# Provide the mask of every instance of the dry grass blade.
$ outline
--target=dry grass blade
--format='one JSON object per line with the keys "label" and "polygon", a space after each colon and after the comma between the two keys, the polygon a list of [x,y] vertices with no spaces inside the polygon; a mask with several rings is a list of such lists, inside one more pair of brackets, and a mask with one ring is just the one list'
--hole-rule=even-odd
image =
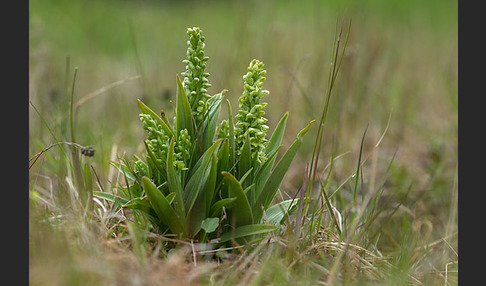
{"label": "dry grass blade", "polygon": [[104,93],[109,90],[115,87],[130,81],[141,78],[141,75],[136,75],[125,79],[114,82],[106,86],[94,91],[80,99],[73,107],[76,110],[83,104],[89,100]]}

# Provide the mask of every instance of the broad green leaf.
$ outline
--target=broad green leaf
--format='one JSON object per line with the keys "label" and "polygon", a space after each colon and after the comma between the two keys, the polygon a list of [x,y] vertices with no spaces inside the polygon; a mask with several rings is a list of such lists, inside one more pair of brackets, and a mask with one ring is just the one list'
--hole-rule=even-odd
{"label": "broad green leaf", "polygon": [[[210,170],[208,177],[204,179],[197,183],[205,182],[203,186],[196,186],[199,188],[203,187],[203,190],[199,192],[196,199],[194,204],[191,209],[188,209],[188,222],[189,234],[192,238],[200,231],[201,227],[201,223],[204,219],[208,217],[210,209],[210,205],[215,191],[217,166],[217,159],[216,155],[212,153],[212,158],[210,167],[206,168]],[[188,183],[188,187],[191,182],[191,179]],[[197,176],[197,172],[195,175]]]}
{"label": "broad green leaf", "polygon": [[235,205],[231,211],[231,214],[229,218],[232,222],[234,218],[234,222],[236,227],[253,223],[253,218],[252,211],[247,198],[240,183],[236,179],[231,173],[225,172],[221,172],[225,178],[225,180],[229,187],[229,197],[236,197]]}
{"label": "broad green leaf", "polygon": [[231,197],[233,198],[228,198],[222,199],[216,202],[212,205],[210,209],[210,213],[209,217],[219,217],[222,211],[223,207],[227,210],[231,209],[235,204],[236,197]]}
{"label": "broad green leaf", "polygon": [[188,134],[193,138],[195,138],[194,133],[194,123],[192,114],[192,110],[188,99],[181,81],[178,75],[176,75],[177,83],[176,109],[176,132],[178,136],[181,130],[186,129],[188,130]]}
{"label": "broad green leaf", "polygon": [[[217,155],[218,159],[218,163],[217,170],[218,170],[217,175],[217,184],[221,181],[223,177],[221,173],[223,171],[229,171],[230,167],[231,167],[229,163],[229,139],[225,138],[222,143],[221,148],[219,148]],[[224,193],[222,190],[222,196],[225,197]]]}
{"label": "broad green leaf", "polygon": [[199,160],[194,167],[194,171],[188,181],[185,187],[183,197],[187,213],[190,213],[191,210],[198,197],[199,193],[204,187],[210,175],[211,171],[211,162],[213,158],[213,154],[218,146],[220,145],[222,139],[219,139],[207,150]]}
{"label": "broad green leaf", "polygon": [[201,228],[207,233],[211,233],[215,231],[217,228],[219,224],[219,218],[215,217],[211,218],[207,218],[203,220],[201,224]]}
{"label": "broad green leaf", "polygon": [[282,141],[286,126],[287,120],[289,114],[287,111],[282,117],[278,123],[265,149],[265,153],[267,160],[263,164],[257,171],[255,183],[256,183],[255,190],[255,197],[259,196],[263,187],[267,180],[270,174],[270,172],[275,163],[278,151],[280,149]]}
{"label": "broad green leaf", "polygon": [[167,225],[174,234],[181,234],[184,236],[186,235],[185,226],[184,228],[185,223],[183,218],[179,217],[175,211],[172,207],[167,199],[148,178],[144,176],[142,179],[142,184],[145,191],[157,215],[162,222]]}
{"label": "broad green leaf", "polygon": [[257,172],[255,176],[255,197],[258,197],[270,174],[271,170],[274,165],[278,152],[279,148],[280,150],[281,144],[280,146],[267,155],[268,156],[266,161],[261,165]]}
{"label": "broad green leaf", "polygon": [[[299,200],[298,198],[296,199],[291,199],[283,201],[268,208],[265,213],[268,223],[278,226],[279,226],[286,214],[291,214],[295,209],[298,204]],[[264,223],[263,217],[260,223]]]}
{"label": "broad green leaf", "polygon": [[222,101],[227,90],[223,90],[223,91],[215,95],[208,99],[209,109],[206,116],[204,118],[203,125],[201,129],[202,134],[202,148],[203,152],[210,147],[214,139],[220,111]]}
{"label": "broad green leaf", "polygon": [[257,199],[252,209],[254,216],[255,220],[258,221],[262,218],[262,208],[267,209],[273,200],[285,174],[287,171],[302,142],[302,138],[307,132],[310,127],[314,121],[311,121],[307,126],[298,133],[297,137],[286,152],[279,161],[275,167],[272,171],[269,177]]}
{"label": "broad green leaf", "polygon": [[156,121],[161,124],[162,128],[163,128],[165,133],[169,136],[174,136],[174,132],[173,132],[172,128],[171,128],[152,110],[141,101],[142,100],[137,99],[137,102],[140,109],[142,113],[150,115],[154,120],[158,120]]}
{"label": "broad green leaf", "polygon": [[[240,154],[238,166],[239,166],[238,173],[238,179],[242,179],[246,173],[250,170],[252,165],[251,146],[250,139],[248,134],[246,134],[246,138],[242,148],[241,150],[241,154]],[[242,187],[246,187],[251,183],[245,183]],[[251,182],[251,178],[250,176],[250,180]]]}
{"label": "broad green leaf", "polygon": [[274,225],[258,224],[252,224],[250,225],[246,225],[238,227],[233,231],[231,231],[227,232],[222,235],[221,234],[220,241],[222,243],[228,241],[232,239],[236,239],[245,237],[255,235],[268,233],[278,228]]}
{"label": "broad green leaf", "polygon": [[167,170],[167,180],[168,184],[169,192],[176,192],[174,203],[174,207],[177,213],[181,220],[185,221],[185,207],[183,201],[183,188],[180,181],[179,177],[177,176],[175,168],[173,163],[174,159],[174,143],[175,139],[173,136],[170,142],[168,153],[167,164],[166,166]]}
{"label": "broad green leaf", "polygon": [[207,215],[211,206],[211,204],[216,188],[217,168],[218,164],[218,160],[217,156],[213,153],[213,158],[211,162],[211,170],[210,175],[206,183],[204,190],[204,194],[203,194],[205,201],[207,213],[206,215]]}
{"label": "broad green leaf", "polygon": [[265,149],[265,153],[267,156],[273,152],[278,149],[282,141],[283,136],[285,131],[287,120],[289,114],[287,111],[282,117],[275,128],[270,140],[269,140]]}

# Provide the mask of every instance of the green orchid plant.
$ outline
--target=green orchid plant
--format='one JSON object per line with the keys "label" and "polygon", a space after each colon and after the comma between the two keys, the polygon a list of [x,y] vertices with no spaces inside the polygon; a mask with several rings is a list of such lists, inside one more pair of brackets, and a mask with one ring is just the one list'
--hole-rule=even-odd
{"label": "green orchid plant", "polygon": [[204,52],[205,39],[198,27],[187,29],[188,39],[187,58],[182,62],[186,64],[183,81],[176,75],[177,86],[175,115],[172,124],[162,110],[159,115],[139,100],[140,119],[148,137],[144,140],[146,152],[142,158],[135,156],[132,161],[125,160],[121,163],[112,162],[126,177],[128,186],[115,196],[99,192],[95,196],[114,201],[121,207],[143,212],[153,225],[155,231],[165,234],[171,234],[180,239],[188,239],[203,242],[213,242],[227,245],[234,242],[242,244],[256,240],[277,229],[284,218],[296,208],[298,200],[288,200],[272,205],[281,183],[301,144],[303,136],[311,126],[312,121],[298,133],[294,141],[277,163],[276,159],[280,148],[289,113],[284,113],[268,140],[264,108],[268,104],[260,101],[270,93],[262,88],[265,78],[264,64],[257,60],[252,60],[244,77],[243,93],[239,99],[239,109],[234,121],[230,103],[227,99],[228,118],[217,123],[226,90],[211,96],[207,92],[209,75],[205,70],[208,59]]}

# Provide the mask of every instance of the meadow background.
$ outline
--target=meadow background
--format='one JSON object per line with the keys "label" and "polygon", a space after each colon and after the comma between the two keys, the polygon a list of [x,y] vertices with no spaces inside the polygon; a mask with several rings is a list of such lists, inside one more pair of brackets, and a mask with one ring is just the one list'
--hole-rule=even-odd
{"label": "meadow background", "polygon": [[[325,126],[321,154],[321,170],[328,163],[332,152],[343,155],[336,162],[331,179],[336,188],[355,170],[364,133],[363,156],[371,158],[363,167],[362,190],[372,189],[383,183],[382,202],[388,202],[391,211],[396,204],[402,204],[391,216],[381,215],[372,225],[379,238],[376,245],[380,253],[393,257],[403,273],[411,274],[426,285],[444,285],[445,275],[449,285],[457,284],[457,226],[458,30],[457,1],[387,1],[381,0],[309,1],[78,1],[30,0],[29,8],[29,158],[44,148],[59,141],[70,141],[69,112],[70,95],[75,67],[77,68],[74,92],[74,129],[77,143],[95,148],[95,157],[86,159],[95,170],[102,187],[108,189],[117,176],[107,161],[142,153],[144,134],[139,120],[136,99],[141,99],[154,110],[163,109],[172,117],[175,101],[176,75],[183,73],[188,27],[200,26],[206,39],[207,70],[210,74],[210,95],[228,88],[226,97],[236,109],[248,63],[255,58],[264,62],[268,77],[263,87],[270,91],[266,114],[271,131],[285,111],[290,111],[284,144],[289,145],[297,132],[311,120],[319,119],[324,102],[333,40],[338,19],[352,20],[348,45],[333,93]],[[32,285],[85,285],[86,281],[102,285],[152,285],[167,280],[168,273],[180,278],[186,273],[179,261],[163,260],[144,264],[138,260],[134,250],[93,226],[81,226],[64,221],[55,232],[44,222],[66,217],[66,207],[58,201],[68,192],[69,160],[59,148],[52,148],[38,160],[29,171],[29,191],[31,199],[29,221],[29,277]],[[292,196],[301,185],[306,165],[310,161],[316,130],[315,126],[309,132],[281,187],[282,191]],[[344,215],[352,187],[344,184],[336,206]],[[278,274],[275,279],[267,282],[278,284]],[[373,147],[385,133],[378,147]]]}

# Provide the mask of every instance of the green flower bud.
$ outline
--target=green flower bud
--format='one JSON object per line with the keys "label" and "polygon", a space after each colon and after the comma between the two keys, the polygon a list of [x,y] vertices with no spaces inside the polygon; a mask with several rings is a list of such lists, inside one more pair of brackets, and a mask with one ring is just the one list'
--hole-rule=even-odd
{"label": "green flower bud", "polygon": [[221,124],[220,124],[217,138],[229,138],[229,124],[228,120],[222,120]]}
{"label": "green flower bud", "polygon": [[209,73],[205,73],[206,63],[209,58],[204,55],[205,39],[202,35],[202,31],[197,27],[192,28],[188,28],[187,33],[189,36],[187,52],[187,59],[183,60],[186,65],[186,71],[181,74],[184,76],[183,84],[194,116],[198,123],[203,120],[204,113],[207,109],[206,100],[211,96],[207,93],[207,89],[211,86],[208,81]]}
{"label": "green flower bud", "polygon": [[258,161],[260,162],[265,159],[264,152],[266,141],[266,132],[269,128],[265,124],[268,120],[262,116],[266,113],[262,110],[268,105],[259,101],[265,96],[270,93],[266,90],[261,89],[265,80],[266,70],[263,69],[264,64],[255,59],[250,62],[247,74],[243,75],[244,83],[244,89],[243,93],[239,99],[239,105],[240,109],[235,117],[237,121],[235,132],[237,148],[237,154],[240,155],[247,134],[249,135],[251,146],[251,152],[254,156],[258,156]]}
{"label": "green flower bud", "polygon": [[139,116],[142,122],[143,127],[147,134],[147,138],[145,141],[147,145],[154,154],[158,163],[165,164],[167,156],[169,138],[164,132],[161,124],[156,120],[147,114],[140,114]]}

